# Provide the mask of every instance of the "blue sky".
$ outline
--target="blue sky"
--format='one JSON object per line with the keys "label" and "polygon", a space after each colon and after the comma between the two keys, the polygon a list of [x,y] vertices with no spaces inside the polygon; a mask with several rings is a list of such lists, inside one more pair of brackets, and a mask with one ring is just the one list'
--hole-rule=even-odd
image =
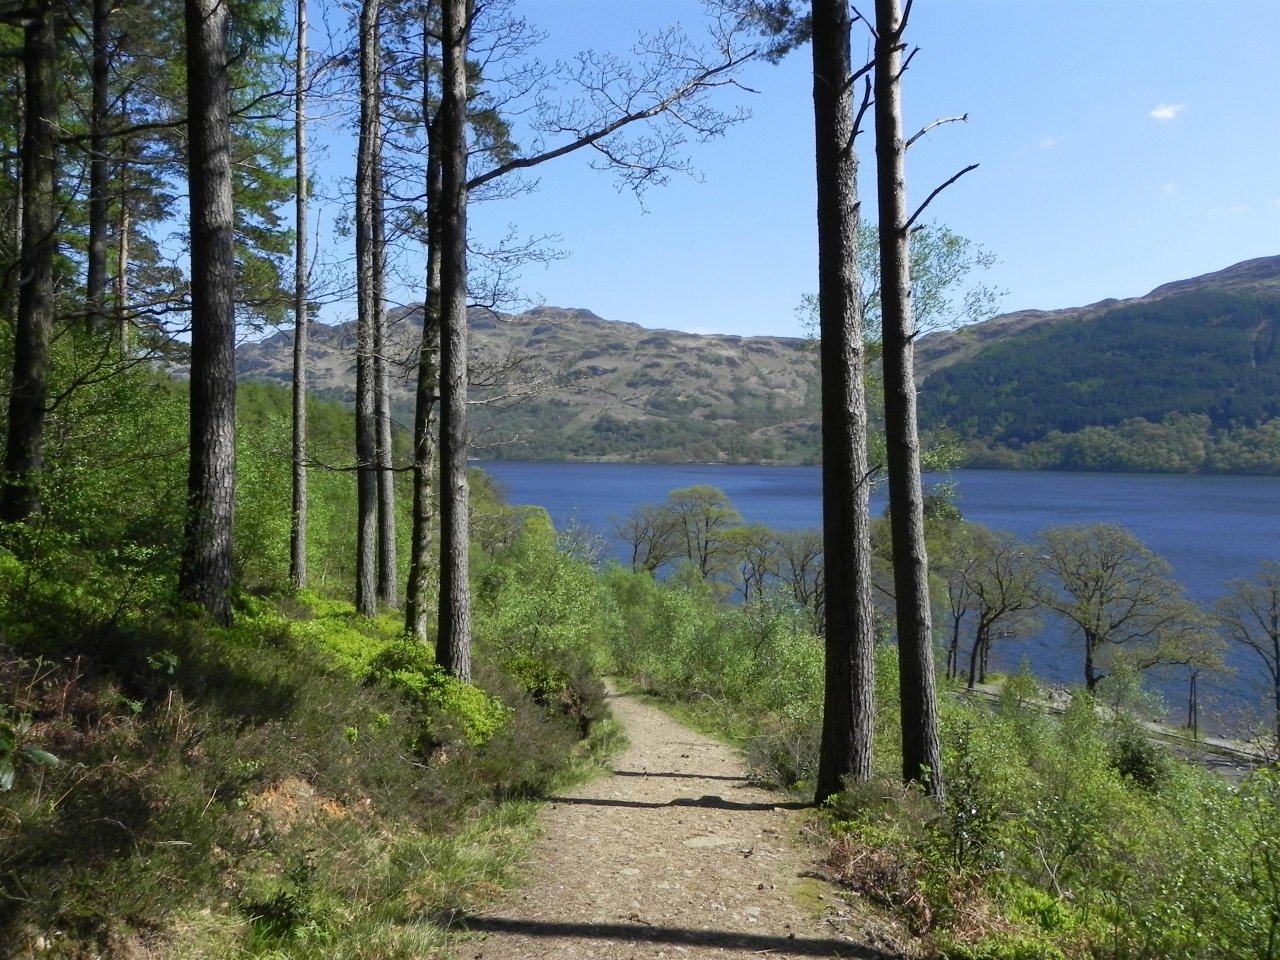
{"label": "blue sky", "polygon": [[[905,79],[904,100],[909,131],[940,117],[969,113],[969,122],[941,127],[911,148],[908,189],[916,202],[962,166],[981,164],[932,203],[928,216],[989,248],[1001,261],[984,279],[1007,292],[1001,309],[1056,308],[1145,293],[1155,286],[1280,250],[1280,1],[1262,0],[918,0],[911,35],[921,49]],[[692,149],[702,182],[681,178],[646,194],[642,205],[576,156],[541,167],[538,193],[473,209],[472,226],[483,238],[513,224],[524,231],[559,234],[565,259],[525,270],[520,287],[535,302],[590,308],[605,318],[703,332],[794,335],[802,332],[795,307],[816,286],[810,67],[807,48],[778,65],[754,64],[742,80],[758,93],[738,98],[754,115],[722,138]],[[677,22],[696,33],[702,10],[693,0],[523,0],[517,9],[548,33],[543,58],[568,57],[581,48],[625,51],[639,32]],[[869,132],[861,138],[863,210],[873,216],[873,146]]]}

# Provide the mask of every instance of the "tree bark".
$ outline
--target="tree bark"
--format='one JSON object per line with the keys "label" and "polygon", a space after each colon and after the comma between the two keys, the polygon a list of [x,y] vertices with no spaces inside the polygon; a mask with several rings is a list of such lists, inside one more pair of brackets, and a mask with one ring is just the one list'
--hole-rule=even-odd
{"label": "tree bark", "polygon": [[378,609],[378,465],[376,375],[374,367],[377,300],[374,263],[375,171],[379,121],[378,84],[378,34],[379,0],[364,0],[361,9],[359,35],[360,82],[360,129],[357,163],[357,195],[356,232],[357,284],[356,437],[358,517],[356,607],[361,614],[372,617]]}
{"label": "tree bark", "polygon": [[102,326],[106,313],[107,265],[107,240],[109,209],[107,186],[108,161],[107,157],[110,59],[109,20],[111,12],[111,0],[92,0],[91,25],[92,42],[90,139],[89,148],[89,192],[88,203],[89,225],[86,284],[86,301],[88,318],[96,326]]}
{"label": "tree bark", "polygon": [[[378,600],[389,608],[398,605],[398,566],[394,485],[392,423],[390,404],[387,338],[385,213],[383,163],[383,130],[379,114],[374,141],[371,238],[373,262],[373,356],[374,372],[378,510]],[[381,103],[380,76],[376,75],[378,110]]]}
{"label": "tree bark", "polygon": [[3,228],[0,232],[0,253],[6,266],[0,273],[0,319],[16,328],[17,304],[20,289],[23,227],[21,177],[22,173],[21,148],[25,127],[25,92],[21,70],[13,74],[13,85],[4,91],[15,104],[11,134],[18,148],[3,160],[3,173],[7,183],[18,185],[13,192],[11,205],[5,209]]}
{"label": "tree bark", "polygon": [[192,333],[190,392],[190,465],[188,483],[188,515],[179,583],[180,597],[201,606],[222,624],[230,621],[235,474],[234,239],[227,46],[227,7],[224,0],[186,0],[187,71],[191,245]]}
{"label": "tree bark", "polygon": [[0,500],[0,519],[18,523],[41,511],[39,483],[43,465],[44,431],[48,393],[49,346],[55,311],[53,272],[57,252],[55,180],[57,167],[55,127],[58,115],[56,66],[57,50],[53,3],[41,0],[28,7],[23,39],[23,68],[25,95],[20,192],[22,207],[19,287],[2,496]]}
{"label": "tree bark", "polygon": [[909,242],[901,97],[903,24],[897,0],[876,0],[875,109],[885,410],[891,532],[899,656],[902,739],[902,774],[905,782],[922,782],[932,797],[944,796],[935,683],[932,629],[924,525],[924,511],[913,365],[914,327],[912,313]]}
{"label": "tree bark", "polygon": [[127,196],[128,175],[129,171],[127,162],[122,162],[119,173],[121,200],[119,206],[119,215],[117,245],[117,268],[115,298],[115,319],[120,357],[127,357],[130,347],[129,289],[128,285],[130,252],[129,247],[129,236],[131,220]]}
{"label": "tree bark", "polygon": [[1100,639],[1087,628],[1084,632],[1085,646],[1085,664],[1084,668],[1087,692],[1093,693],[1102,678],[1095,670],[1095,651],[1099,649]]}
{"label": "tree bark", "polygon": [[947,676],[949,680],[954,679],[958,671],[958,663],[960,632],[964,613],[957,615],[953,613],[951,637],[948,645],[947,668]]}
{"label": "tree bark", "polygon": [[297,0],[296,19],[297,40],[295,70],[295,263],[292,428],[292,500],[290,554],[290,580],[296,590],[307,587],[307,534],[308,478],[306,461],[307,445],[307,356],[309,333],[308,320],[308,186],[306,122],[307,46],[307,0]]}
{"label": "tree bark", "polygon": [[987,640],[987,634],[988,628],[984,620],[980,620],[971,650],[967,685],[967,689],[971,691],[975,689],[976,683],[980,681],[979,668],[984,656],[984,650]]}
{"label": "tree bark", "polygon": [[467,92],[466,61],[470,24],[470,0],[444,0],[442,5],[443,35],[443,69],[440,125],[441,159],[440,246],[441,254],[440,330],[441,334],[441,561],[436,658],[440,666],[463,681],[471,680],[471,608],[469,586],[469,490],[467,472],[466,408],[468,388],[467,350],[466,251],[467,151],[466,118]]}
{"label": "tree bark", "polygon": [[422,336],[420,344],[415,396],[413,472],[413,506],[410,561],[406,591],[405,630],[419,642],[426,642],[428,634],[428,605],[433,516],[432,501],[435,467],[435,425],[439,385],[440,341],[439,309],[441,280],[439,218],[442,185],[437,117],[430,101],[429,63],[431,58],[429,13],[424,13],[423,32],[423,83],[422,118],[427,140],[426,188],[427,264]]}
{"label": "tree bark", "polygon": [[823,444],[823,515],[826,591],[824,715],[816,793],[819,804],[842,789],[845,780],[867,781],[872,773],[874,706],[874,669],[869,527],[869,474],[866,450],[866,420],[860,290],[856,252],[859,216],[850,41],[850,21],[847,0],[815,0],[813,7],[813,87],[816,139],[817,213],[819,248],[819,307]]}

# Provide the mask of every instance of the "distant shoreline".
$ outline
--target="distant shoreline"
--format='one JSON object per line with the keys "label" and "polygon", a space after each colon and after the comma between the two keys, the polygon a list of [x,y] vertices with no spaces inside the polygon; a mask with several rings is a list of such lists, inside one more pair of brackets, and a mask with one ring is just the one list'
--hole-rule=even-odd
{"label": "distant shoreline", "polygon": [[[686,466],[707,467],[821,467],[821,463],[792,461],[647,459],[635,457],[474,457],[469,457],[469,462],[546,463],[620,465],[666,467]],[[1131,476],[1192,477],[1202,478],[1219,477],[1275,477],[1276,473],[1240,471],[1192,471],[1073,469],[1056,466],[1040,468],[991,465],[973,465],[961,462],[955,465],[951,470],[1020,474],[1032,473]]]}

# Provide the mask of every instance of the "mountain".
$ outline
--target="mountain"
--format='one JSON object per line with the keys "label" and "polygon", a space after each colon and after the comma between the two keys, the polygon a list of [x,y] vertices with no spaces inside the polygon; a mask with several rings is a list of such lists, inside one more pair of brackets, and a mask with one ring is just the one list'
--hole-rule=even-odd
{"label": "mountain", "polygon": [[1118,308],[1152,303],[1193,293],[1258,295],[1266,299],[1280,298],[1280,255],[1248,260],[1209,274],[1165,284],[1142,296],[1122,300],[1106,299],[1087,306],[1052,310],[1025,310],[1000,315],[987,321],[958,329],[933,333],[922,338],[916,346],[917,379],[927,378],[929,374],[972,358],[997,340],[1009,339],[1028,332],[1042,325],[1096,319]]}
{"label": "mountain", "polygon": [[[1018,311],[967,327],[921,337],[916,353],[922,423],[927,433],[959,438],[973,465],[1033,468],[1280,472],[1280,257],[1264,257],[1206,275],[1163,285],[1145,296],[1053,311]],[[478,453],[493,458],[694,461],[816,462],[819,456],[817,357],[811,343],[795,338],[700,335],[606,320],[588,310],[541,307],[511,316],[475,311],[470,318],[474,379],[472,419]],[[317,326],[312,351],[312,389],[348,403],[354,391],[354,325]],[[240,377],[288,383],[293,334],[284,332],[238,349]],[[414,346],[421,334],[421,311],[410,308],[392,316],[393,352],[407,362],[393,396],[399,420],[408,424]]]}
{"label": "mountain", "polygon": [[[474,310],[469,321],[473,382],[471,420],[479,455],[496,458],[692,461],[815,462],[819,456],[817,358],[810,344],[798,338],[700,335],[602,319],[590,311],[542,306],[513,316]],[[354,399],[354,324],[315,327],[310,385],[318,394],[347,402]],[[287,331],[237,349],[239,377],[287,383],[291,380],[292,332]],[[421,332],[421,309],[398,311],[390,320],[395,355],[412,362]],[[393,406],[400,422],[411,423],[411,371],[407,365],[393,386]]]}

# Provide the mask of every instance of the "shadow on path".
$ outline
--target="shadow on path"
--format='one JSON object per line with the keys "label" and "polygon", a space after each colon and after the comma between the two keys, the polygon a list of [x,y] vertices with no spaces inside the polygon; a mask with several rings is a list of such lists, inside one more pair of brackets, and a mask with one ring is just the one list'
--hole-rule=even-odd
{"label": "shadow on path", "polygon": [[695,773],[659,772],[624,770],[612,770],[611,773],[616,776],[645,778],[650,777],[659,778],[690,779],[737,782],[747,784],[752,782],[749,777],[741,776],[705,774]]}
{"label": "shadow on path", "polygon": [[764,802],[742,802],[727,800],[717,796],[708,795],[700,798],[678,798],[665,802],[636,801],[617,799],[559,796],[546,798],[547,802],[554,804],[579,805],[645,809],[660,809],[672,807],[693,807],[739,811],[799,810],[812,808],[813,804],[798,801]]}
{"label": "shadow on path", "polygon": [[900,956],[841,940],[774,936],[676,927],[652,926],[641,923],[629,924],[580,923],[513,919],[498,917],[465,916],[456,921],[459,926],[469,931],[542,937],[606,939],[629,943],[642,943],[721,948],[749,954],[781,953],[788,955],[839,958],[854,960],[900,960]]}

